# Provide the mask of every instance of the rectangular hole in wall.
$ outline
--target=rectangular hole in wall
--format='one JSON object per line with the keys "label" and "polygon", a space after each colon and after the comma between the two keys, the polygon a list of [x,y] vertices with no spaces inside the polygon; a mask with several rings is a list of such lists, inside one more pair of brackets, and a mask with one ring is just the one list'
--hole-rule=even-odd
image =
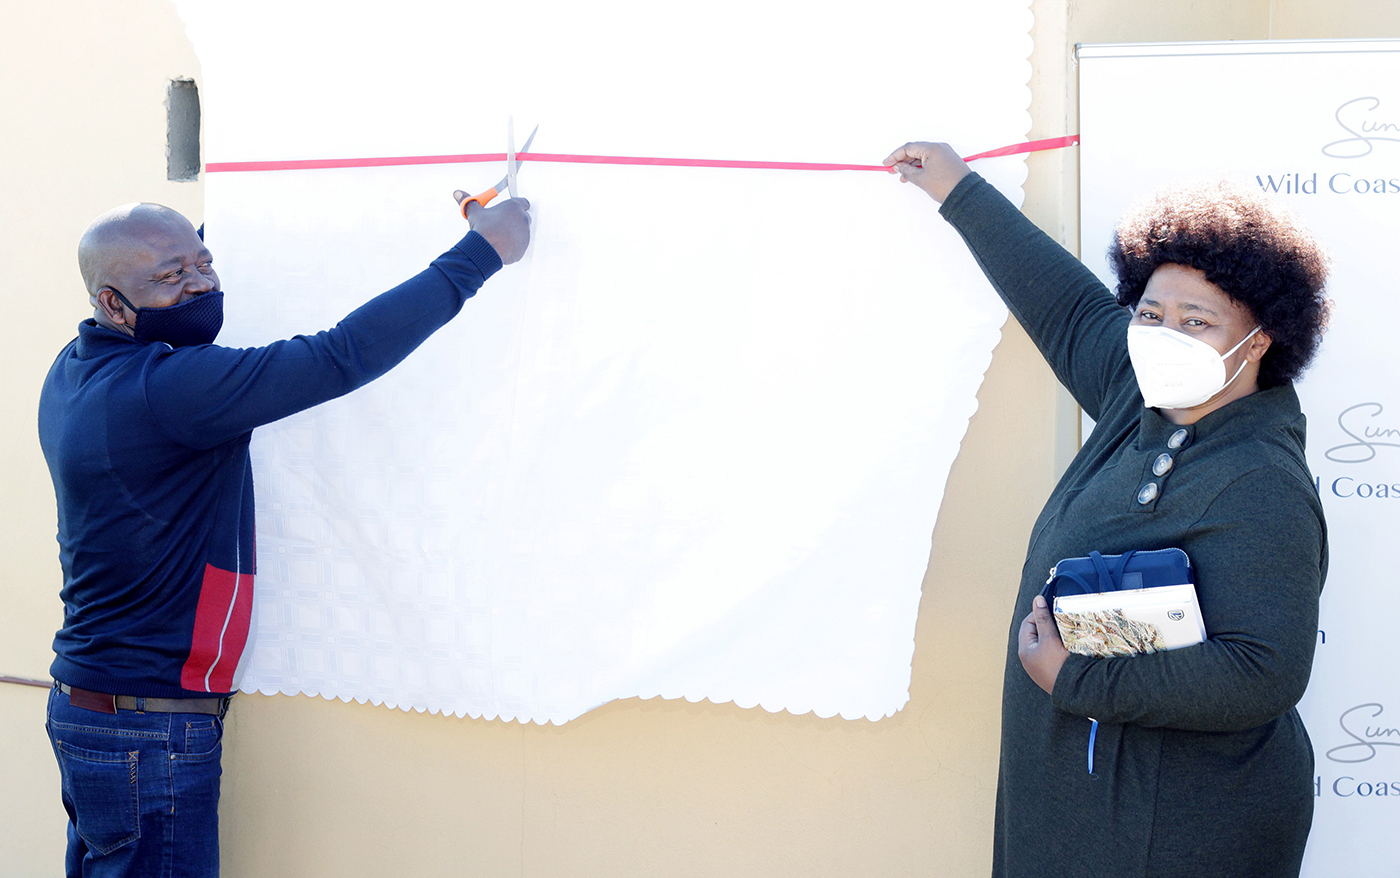
{"label": "rectangular hole in wall", "polygon": [[173,181],[195,181],[198,177],[200,166],[200,107],[197,87],[194,81],[189,79],[175,79],[170,82],[167,91],[167,179]]}

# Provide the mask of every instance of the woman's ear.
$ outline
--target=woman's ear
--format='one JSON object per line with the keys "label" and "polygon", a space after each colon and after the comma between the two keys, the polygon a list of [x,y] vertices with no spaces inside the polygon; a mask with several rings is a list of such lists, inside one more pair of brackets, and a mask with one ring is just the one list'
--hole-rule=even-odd
{"label": "woman's ear", "polygon": [[1267,352],[1272,343],[1272,337],[1261,329],[1246,343],[1246,357],[1249,362],[1259,362]]}

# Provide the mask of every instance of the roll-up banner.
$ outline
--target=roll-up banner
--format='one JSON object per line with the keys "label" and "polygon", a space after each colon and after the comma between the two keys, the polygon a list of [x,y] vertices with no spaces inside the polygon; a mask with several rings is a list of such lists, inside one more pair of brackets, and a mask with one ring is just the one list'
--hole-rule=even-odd
{"label": "roll-up banner", "polygon": [[1396,673],[1394,536],[1400,529],[1400,377],[1393,323],[1397,297],[1396,242],[1400,240],[1400,40],[1345,40],[1079,46],[1082,255],[1107,283],[1114,283],[1105,257],[1116,219],[1135,201],[1168,184],[1223,177],[1259,187],[1291,209],[1327,246],[1334,261],[1328,290],[1336,308],[1318,359],[1297,387],[1308,419],[1308,459],[1327,514],[1331,553],[1311,682],[1300,708],[1314,746],[1316,811],[1303,873],[1310,877],[1394,874],[1394,830],[1400,823],[1400,677]]}

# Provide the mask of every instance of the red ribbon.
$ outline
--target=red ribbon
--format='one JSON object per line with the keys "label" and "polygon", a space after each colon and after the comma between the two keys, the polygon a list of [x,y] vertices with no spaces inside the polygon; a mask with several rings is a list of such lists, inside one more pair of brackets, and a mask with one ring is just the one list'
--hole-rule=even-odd
{"label": "red ribbon", "polygon": [[1046,139],[1016,144],[975,154],[964,159],[969,162],[980,159],[1027,153],[1039,151],[1059,149],[1078,144],[1080,139],[1078,134],[1056,138]]}
{"label": "red ribbon", "polygon": [[[844,170],[893,172],[892,168],[882,165],[696,159],[532,153],[518,153],[517,161],[590,164],[633,165],[822,171]],[[259,171],[323,169],[491,162],[506,161],[506,153],[479,154],[246,162],[211,162],[204,167],[208,173]],[[1069,147],[1079,142],[1078,134],[1064,137],[1020,143],[968,156],[966,161]]]}

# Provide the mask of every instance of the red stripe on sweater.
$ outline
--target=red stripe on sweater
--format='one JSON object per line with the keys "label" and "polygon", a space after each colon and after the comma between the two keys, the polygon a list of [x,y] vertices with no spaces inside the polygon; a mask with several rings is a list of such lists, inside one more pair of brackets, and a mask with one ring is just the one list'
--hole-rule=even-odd
{"label": "red stripe on sweater", "polygon": [[206,565],[197,608],[189,657],[182,668],[181,685],[185,690],[216,692],[231,692],[235,672],[249,634],[253,592],[253,574],[239,574]]}

